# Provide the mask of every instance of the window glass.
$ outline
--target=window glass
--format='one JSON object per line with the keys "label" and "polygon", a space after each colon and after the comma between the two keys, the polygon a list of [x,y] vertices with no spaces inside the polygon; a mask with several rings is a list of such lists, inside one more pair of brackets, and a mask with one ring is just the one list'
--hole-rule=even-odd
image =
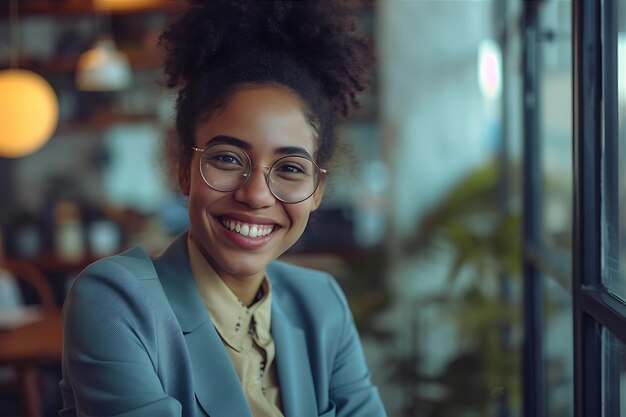
{"label": "window glass", "polygon": [[571,1],[548,1],[542,5],[539,16],[540,20],[538,37],[540,46],[539,57],[540,61],[539,88],[540,92],[538,108],[539,112],[539,127],[543,190],[542,225],[544,242],[553,247],[560,249],[569,257],[572,245],[572,181],[573,177],[572,162],[572,139],[573,135],[572,110]]}
{"label": "window glass", "polygon": [[[616,54],[617,67],[616,80],[607,79],[605,88],[610,88],[617,81],[617,108],[614,114],[617,119],[613,123],[610,117],[607,118],[607,129],[604,136],[603,165],[603,196],[602,200],[603,226],[603,284],[615,295],[626,301],[626,270],[623,266],[626,261],[626,166],[624,162],[626,158],[626,3],[619,1],[613,6],[617,8],[618,19],[617,26],[617,39],[607,43],[612,50],[603,50],[605,57],[611,54]],[[611,129],[611,124],[616,124],[617,130]],[[607,115],[611,115],[611,111],[607,111]],[[613,103],[607,102],[608,107]]]}
{"label": "window glass", "polygon": [[605,328],[602,333],[602,417],[626,417],[626,396],[620,394],[626,393],[626,346],[615,335]]}
{"label": "window glass", "polygon": [[552,417],[570,417],[574,415],[573,356],[573,335],[572,310],[572,300],[569,291],[560,286],[553,278],[544,276],[544,310],[545,320],[544,335],[546,391],[546,415]]}

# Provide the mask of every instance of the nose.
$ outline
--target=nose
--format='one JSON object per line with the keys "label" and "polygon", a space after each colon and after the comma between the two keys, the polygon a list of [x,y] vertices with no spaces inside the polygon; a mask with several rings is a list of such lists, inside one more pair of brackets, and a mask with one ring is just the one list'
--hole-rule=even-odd
{"label": "nose", "polygon": [[256,209],[270,206],[276,203],[276,199],[270,190],[266,178],[265,167],[253,167],[245,184],[236,190],[234,192],[234,199],[247,205],[252,208]]}

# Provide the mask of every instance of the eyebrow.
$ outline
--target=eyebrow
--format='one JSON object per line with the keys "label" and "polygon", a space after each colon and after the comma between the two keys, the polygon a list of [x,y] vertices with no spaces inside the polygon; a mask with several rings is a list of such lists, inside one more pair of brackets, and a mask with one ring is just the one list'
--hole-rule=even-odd
{"label": "eyebrow", "polygon": [[[252,148],[251,144],[241,139],[225,135],[219,135],[212,138],[207,141],[206,146],[217,144],[229,144],[240,148],[247,151]],[[313,158],[309,152],[305,149],[301,147],[295,146],[287,146],[283,147],[280,147],[275,150],[275,153],[282,155],[298,155],[303,156],[309,159],[313,160]]]}
{"label": "eyebrow", "polygon": [[241,148],[248,151],[251,147],[249,143],[237,138],[232,137],[224,135],[219,135],[212,138],[207,141],[206,146],[217,144],[229,144]]}

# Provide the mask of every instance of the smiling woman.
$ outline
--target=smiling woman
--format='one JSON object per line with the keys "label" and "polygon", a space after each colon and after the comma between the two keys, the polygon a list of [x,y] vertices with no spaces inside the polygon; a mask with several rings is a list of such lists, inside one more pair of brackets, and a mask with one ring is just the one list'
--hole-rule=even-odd
{"label": "smiling woman", "polygon": [[[284,87],[270,86],[243,87],[232,95],[221,111],[198,125],[196,132],[196,146],[207,146],[210,151],[216,144],[224,143],[226,137],[237,137],[237,141],[229,140],[231,153],[222,153],[222,164],[227,161],[248,171],[241,174],[241,184],[228,190],[223,190],[230,180],[233,171],[215,170],[215,164],[205,163],[206,158],[196,154],[192,160],[191,169],[182,172],[180,177],[182,193],[189,195],[190,237],[220,277],[245,304],[250,304],[265,276],[265,267],[292,246],[304,231],[310,213],[318,207],[321,201],[323,187],[315,187],[305,181],[284,180],[271,169],[266,177],[263,169],[251,170],[252,166],[259,167],[272,166],[283,158],[293,159],[316,153],[315,132],[304,116],[300,99]],[[243,232],[256,230],[260,227],[273,229],[271,234],[259,237]],[[223,222],[240,222],[242,230],[233,232],[223,226]],[[206,181],[208,175],[215,180],[221,186],[215,187]],[[291,194],[286,192],[285,182],[294,190]],[[277,190],[283,190],[280,200],[275,194]],[[288,203],[284,202],[284,197],[296,197]],[[206,143],[202,138],[214,138]],[[200,169],[194,166],[197,158]]]}
{"label": "smiling woman", "polygon": [[368,45],[353,33],[349,9],[334,1],[264,2],[241,1],[192,1],[192,7],[162,34],[161,43],[168,52],[165,67],[169,87],[178,90],[176,132],[165,148],[173,177],[188,200],[190,228],[157,258],[150,258],[141,247],[91,264],[75,281],[64,304],[65,345],[61,386],[65,401],[61,416],[331,416],[380,417],[386,415],[376,388],[371,383],[356,329],[344,295],[334,279],[326,274],[276,261],[303,233],[310,215],[321,204],[329,159],[334,148],[336,123],[356,102],[370,58]]}

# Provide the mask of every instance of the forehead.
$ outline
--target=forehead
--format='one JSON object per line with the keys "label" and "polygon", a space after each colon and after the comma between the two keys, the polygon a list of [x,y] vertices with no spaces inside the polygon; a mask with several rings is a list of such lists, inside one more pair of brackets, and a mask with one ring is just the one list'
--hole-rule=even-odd
{"label": "forehead", "polygon": [[196,130],[196,145],[204,148],[210,139],[219,136],[228,136],[238,138],[248,143],[250,148],[254,152],[270,151],[274,149],[292,146],[302,147],[311,153],[315,151],[315,131],[307,119],[302,100],[293,92],[283,87],[277,86],[251,86],[238,89],[228,99],[220,110],[212,113],[206,120],[200,122]]}

